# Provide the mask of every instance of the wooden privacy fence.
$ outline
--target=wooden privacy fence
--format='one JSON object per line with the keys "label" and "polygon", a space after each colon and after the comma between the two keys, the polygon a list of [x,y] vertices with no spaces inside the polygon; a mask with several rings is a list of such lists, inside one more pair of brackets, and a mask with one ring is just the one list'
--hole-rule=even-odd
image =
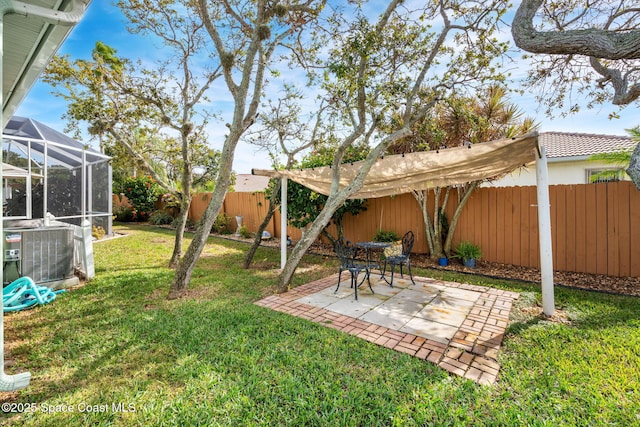
{"label": "wooden privacy fence", "polygon": [[[554,270],[640,277],[640,252],[637,247],[640,237],[640,193],[629,181],[609,183],[551,186],[550,195]],[[540,268],[536,187],[507,187],[503,188],[482,188],[473,193],[463,211],[458,223],[454,238],[454,246],[462,241],[470,241],[481,246],[484,260],[521,266]],[[417,237],[413,250],[417,253],[428,253],[424,223],[419,205],[410,193],[396,196],[367,200],[367,210],[356,217],[349,216],[344,220],[345,236],[353,241],[370,241],[379,229],[396,232],[399,236],[412,229]],[[249,231],[256,231],[267,211],[268,202],[263,193],[227,193],[222,212],[233,217],[240,214]],[[203,213],[210,196],[206,193],[194,196],[189,218],[197,221]],[[280,237],[280,215],[278,211],[266,229],[275,237]],[[301,230],[288,226],[287,233],[294,241],[300,238]],[[450,221],[455,207],[453,193],[445,213]]]}

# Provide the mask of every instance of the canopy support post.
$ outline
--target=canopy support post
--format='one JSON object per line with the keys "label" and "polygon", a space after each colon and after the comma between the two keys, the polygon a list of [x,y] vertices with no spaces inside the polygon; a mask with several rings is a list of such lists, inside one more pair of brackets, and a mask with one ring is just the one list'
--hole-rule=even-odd
{"label": "canopy support post", "polygon": [[282,177],[281,180],[281,244],[281,269],[284,269],[285,265],[287,261],[287,248],[288,244],[287,233],[287,203],[288,181],[286,177]]}
{"label": "canopy support post", "polygon": [[540,156],[536,158],[537,198],[539,237],[540,254],[541,276],[541,284],[543,308],[543,313],[547,316],[552,316],[555,310],[554,303],[553,262],[552,249],[551,226],[548,180],[547,159],[545,147],[540,147]]}

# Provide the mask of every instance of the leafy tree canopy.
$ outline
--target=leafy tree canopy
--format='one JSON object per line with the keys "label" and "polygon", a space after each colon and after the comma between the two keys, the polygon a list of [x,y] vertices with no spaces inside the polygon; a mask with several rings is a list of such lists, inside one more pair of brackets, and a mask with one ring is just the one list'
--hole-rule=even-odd
{"label": "leafy tree canopy", "polygon": [[[289,223],[298,228],[303,228],[315,220],[318,214],[323,208],[327,200],[327,196],[316,193],[304,186],[295,182],[289,182],[287,200]],[[325,142],[317,145],[315,149],[301,160],[296,166],[300,168],[309,168],[332,165],[335,155],[336,143]],[[338,238],[343,236],[342,222],[346,214],[356,215],[366,210],[366,199],[348,199],[334,213],[331,220],[338,228]],[[345,155],[345,162],[354,162],[364,159],[370,150],[368,146],[361,144],[350,146]],[[333,242],[337,238],[332,236],[325,227],[323,234]]]}
{"label": "leafy tree canopy", "polygon": [[[501,138],[518,136],[533,131],[537,126],[532,119],[524,117],[522,111],[508,99],[506,88],[500,85],[492,85],[473,96],[453,96],[438,104],[431,115],[415,122],[412,126],[413,132],[410,136],[397,141],[388,148],[389,153],[399,153],[434,150],[484,142]],[[471,182],[464,185],[455,187],[458,197],[458,205],[450,221],[444,213],[453,187],[437,188],[430,191],[417,191],[413,193],[423,213],[428,246],[433,257],[450,256],[452,243],[457,221],[470,195],[478,186],[479,182]],[[402,124],[393,122],[388,125],[391,129]],[[426,203],[429,196],[432,201],[432,209]],[[399,118],[393,120],[400,122]]]}

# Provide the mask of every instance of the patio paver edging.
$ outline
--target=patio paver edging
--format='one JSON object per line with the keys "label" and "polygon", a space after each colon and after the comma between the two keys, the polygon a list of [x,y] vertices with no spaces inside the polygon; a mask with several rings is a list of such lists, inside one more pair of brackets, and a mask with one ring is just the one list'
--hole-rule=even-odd
{"label": "patio paver edging", "polygon": [[[481,294],[451,341],[447,344],[411,334],[395,330],[321,308],[298,302],[299,298],[315,293],[336,284],[339,274],[334,275],[302,285],[282,294],[270,296],[256,302],[256,305],[309,320],[340,331],[345,332],[381,346],[408,354],[433,363],[451,373],[485,385],[494,384],[497,379],[500,367],[497,359],[513,302],[519,297],[518,293],[474,285],[451,282],[443,282],[444,286],[479,292]],[[414,276],[416,282],[430,280]]]}

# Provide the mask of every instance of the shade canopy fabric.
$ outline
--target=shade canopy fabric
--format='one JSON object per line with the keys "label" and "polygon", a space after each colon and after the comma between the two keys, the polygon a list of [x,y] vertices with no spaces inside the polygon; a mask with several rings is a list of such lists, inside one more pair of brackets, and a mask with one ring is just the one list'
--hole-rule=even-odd
{"label": "shade canopy fabric", "polygon": [[[433,151],[409,153],[402,155],[390,155],[376,160],[369,172],[361,189],[349,197],[351,199],[374,198],[406,193],[413,191],[461,184],[473,181],[492,178],[508,173],[536,159],[538,133],[534,132],[520,137],[498,140],[459,147]],[[252,170],[252,174],[273,177],[288,178],[303,185],[320,194],[329,195],[332,181],[332,170],[329,166],[298,170]],[[341,165],[339,189],[343,188],[353,181],[363,161]]]}

